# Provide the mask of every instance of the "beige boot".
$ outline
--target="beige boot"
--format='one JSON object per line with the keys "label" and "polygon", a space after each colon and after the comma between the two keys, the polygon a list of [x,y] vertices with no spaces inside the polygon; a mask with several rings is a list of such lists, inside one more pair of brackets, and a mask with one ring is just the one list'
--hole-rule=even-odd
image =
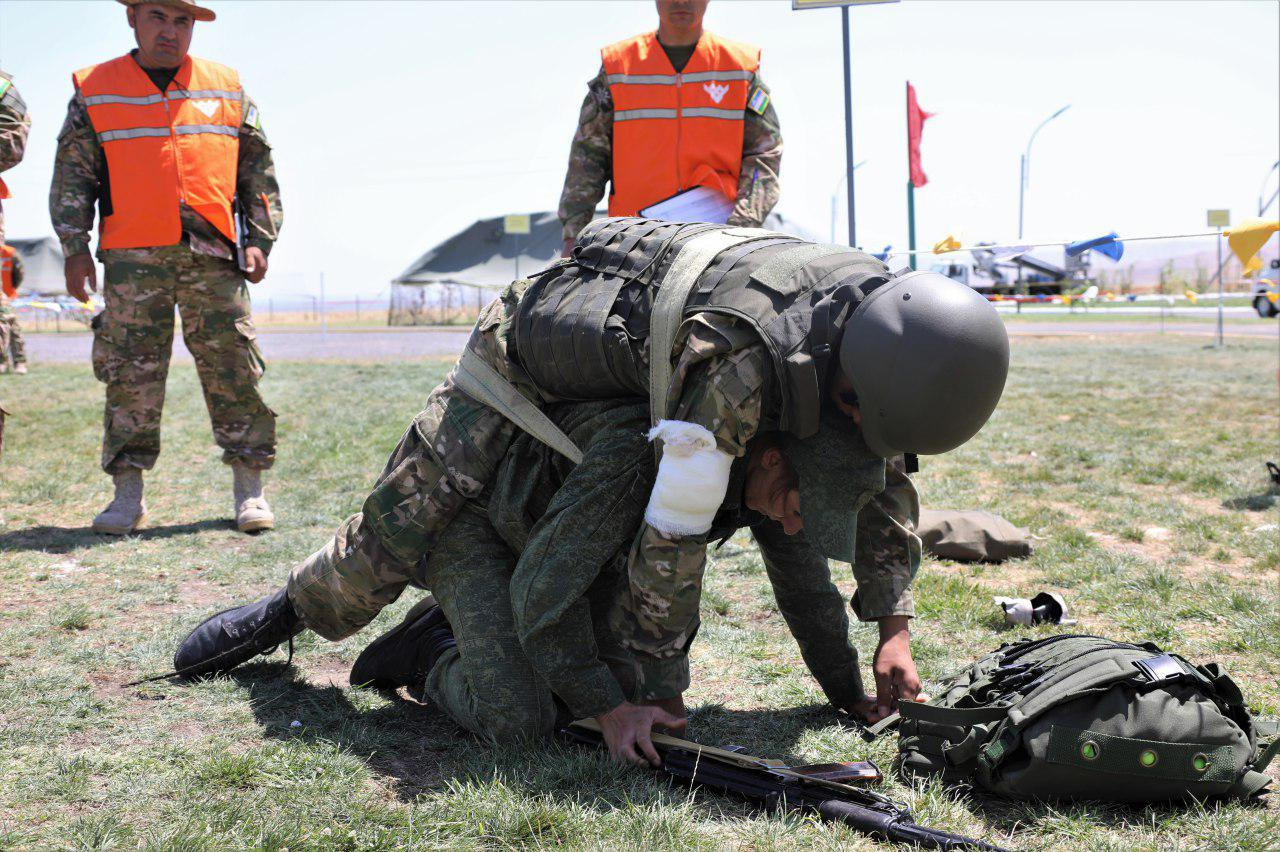
{"label": "beige boot", "polygon": [[113,475],[115,491],[114,498],[106,508],[93,519],[92,528],[94,532],[111,535],[126,535],[134,531],[144,523],[147,515],[143,495],[143,478],[142,471],[136,468],[130,468],[125,471]]}
{"label": "beige boot", "polygon": [[252,469],[238,463],[232,465],[234,481],[233,485],[237,526],[240,531],[246,533],[272,529],[274,525],[274,515],[263,493],[260,470]]}
{"label": "beige boot", "polygon": [[22,362],[15,365],[13,369],[14,374],[19,375],[26,375],[28,372],[28,368],[26,362]]}

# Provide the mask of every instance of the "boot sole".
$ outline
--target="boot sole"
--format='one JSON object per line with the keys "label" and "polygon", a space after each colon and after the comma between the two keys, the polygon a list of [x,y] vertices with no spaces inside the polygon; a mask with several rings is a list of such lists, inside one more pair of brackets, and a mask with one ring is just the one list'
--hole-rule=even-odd
{"label": "boot sole", "polygon": [[236,524],[239,531],[244,533],[257,532],[274,529],[274,519],[260,519],[256,520],[251,520]]}
{"label": "boot sole", "polygon": [[110,526],[96,522],[93,523],[91,528],[93,532],[100,534],[120,536],[124,536],[136,531],[147,521],[147,513],[144,512],[134,521],[132,526]]}

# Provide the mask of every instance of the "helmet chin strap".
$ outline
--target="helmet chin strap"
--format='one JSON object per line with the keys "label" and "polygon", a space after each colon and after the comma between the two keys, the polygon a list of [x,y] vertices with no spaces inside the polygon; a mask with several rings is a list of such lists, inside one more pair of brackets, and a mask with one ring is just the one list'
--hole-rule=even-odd
{"label": "helmet chin strap", "polygon": [[814,307],[809,337],[813,343],[811,351],[820,388],[825,395],[831,378],[830,369],[833,354],[837,351],[848,319],[867,295],[888,281],[887,277],[879,275],[863,276],[857,281],[850,280],[835,289],[821,299]]}

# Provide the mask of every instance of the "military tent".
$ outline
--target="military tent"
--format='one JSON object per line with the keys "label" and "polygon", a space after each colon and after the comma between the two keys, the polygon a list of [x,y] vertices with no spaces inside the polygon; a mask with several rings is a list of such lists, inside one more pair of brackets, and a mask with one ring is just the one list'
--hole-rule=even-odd
{"label": "military tent", "polygon": [[[562,246],[561,226],[554,210],[528,214],[529,234],[508,234],[504,215],[479,220],[424,253],[392,281],[389,325],[445,324],[472,320],[479,306],[492,297],[492,291],[505,286],[517,278],[540,270],[559,256]],[[818,241],[792,220],[774,213],[765,222],[766,228]]]}

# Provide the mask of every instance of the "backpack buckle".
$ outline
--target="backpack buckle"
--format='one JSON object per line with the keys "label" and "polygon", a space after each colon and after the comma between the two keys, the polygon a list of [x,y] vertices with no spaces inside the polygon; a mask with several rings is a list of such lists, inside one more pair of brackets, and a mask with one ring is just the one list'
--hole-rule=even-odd
{"label": "backpack buckle", "polygon": [[1167,653],[1144,659],[1133,661],[1133,665],[1144,674],[1151,685],[1161,684],[1179,679],[1187,675],[1187,673],[1180,663],[1172,656]]}

